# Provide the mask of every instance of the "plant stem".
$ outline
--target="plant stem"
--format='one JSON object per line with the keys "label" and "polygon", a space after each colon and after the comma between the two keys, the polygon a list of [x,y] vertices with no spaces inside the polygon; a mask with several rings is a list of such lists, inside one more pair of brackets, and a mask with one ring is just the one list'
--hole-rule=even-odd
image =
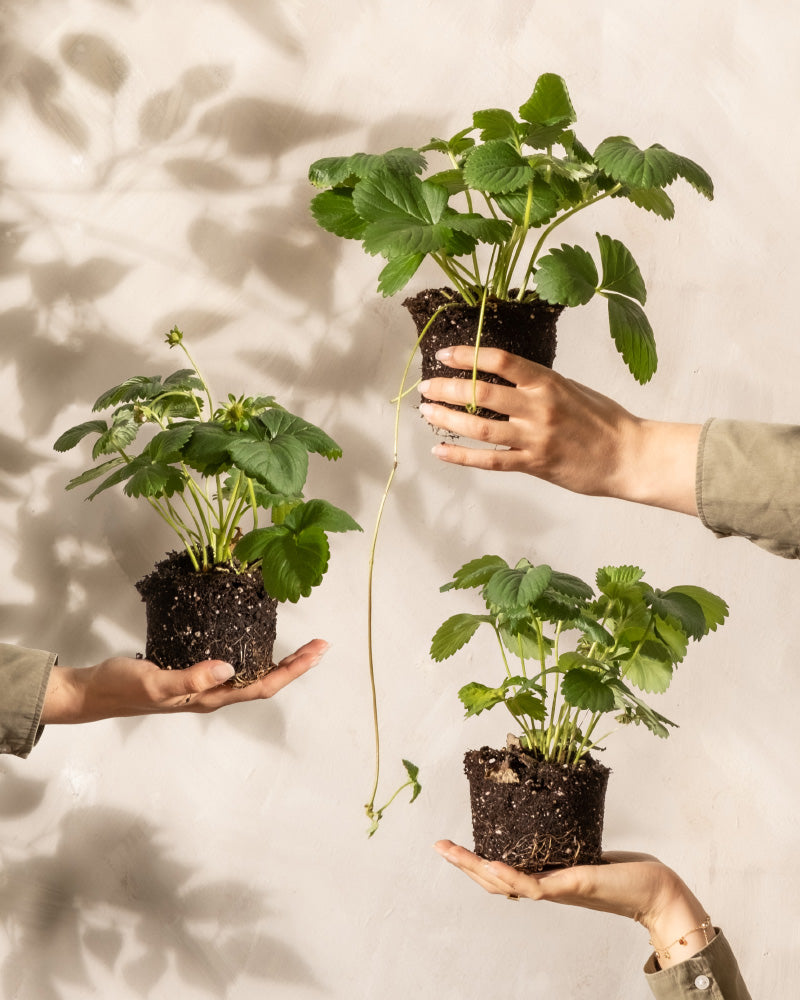
{"label": "plant stem", "polygon": [[186,356],[201,382],[203,386],[209,405],[209,419],[213,416],[213,402],[210,387],[183,341],[181,339],[179,346]]}
{"label": "plant stem", "polygon": [[476,394],[477,390],[478,356],[482,336],[488,290],[488,284],[483,289],[475,341],[475,347],[473,357],[472,380],[472,395],[471,402],[467,405],[466,410],[471,413],[475,413],[478,408]]}
{"label": "plant stem", "polygon": [[226,562],[232,558],[231,541],[236,528],[248,504],[248,499],[246,491],[242,491],[242,481],[245,477],[241,469],[237,469],[237,477],[228,500],[228,509],[226,519],[220,526],[220,544],[224,549]]}
{"label": "plant stem", "polygon": [[584,737],[574,756],[573,764],[577,764],[581,758],[589,742],[589,739],[599,720],[602,714],[598,712],[593,714],[590,722],[585,732]]}
{"label": "plant stem", "polygon": [[159,515],[180,538],[193,564],[195,570],[200,571],[200,566],[193,552],[190,540],[186,536],[178,520],[174,519],[164,510],[156,499],[152,497],[147,498],[151,506]]}
{"label": "plant stem", "polygon": [[517,295],[517,301],[522,301],[527,286],[544,243],[554,229],[582,210],[598,202],[619,192],[622,188],[622,184],[617,184],[608,190],[584,203],[569,210],[552,222],[543,232],[535,246]]}
{"label": "plant stem", "polygon": [[[553,651],[553,661],[557,668],[559,656],[559,645],[560,635],[563,628],[563,622],[558,622],[555,633]],[[551,700],[551,706],[549,727],[552,727],[555,719],[555,713],[559,692],[559,687],[557,681],[554,687],[553,696]]]}
{"label": "plant stem", "polygon": [[252,511],[253,523],[253,527],[255,530],[258,526],[258,506],[256,500],[254,485],[252,479],[248,477],[247,482],[248,493],[251,511]]}
{"label": "plant stem", "polygon": [[526,205],[522,225],[519,229],[519,235],[516,241],[516,248],[507,270],[505,284],[505,298],[508,294],[513,274],[517,266],[530,226],[530,217],[532,208],[533,190],[533,184],[531,181],[528,186]]}
{"label": "plant stem", "polygon": [[[475,305],[476,301],[467,287],[460,279],[455,268],[450,265],[457,263],[440,254],[432,253],[432,257],[444,272],[448,279],[452,282],[463,299],[468,305]],[[479,278],[476,284],[480,284]]]}
{"label": "plant stem", "polygon": [[[392,803],[395,799],[404,789],[413,785],[413,781],[409,779],[397,789],[394,793],[384,805],[375,811],[376,817],[381,818],[382,814]],[[374,818],[371,815],[370,818]]]}
{"label": "plant stem", "polygon": [[207,568],[207,554],[206,550],[207,546],[212,548],[214,540],[213,532],[207,520],[203,505],[207,505],[214,514],[214,508],[206,494],[200,489],[194,479],[187,473],[187,481],[190,493],[194,500],[198,515],[202,524],[206,542],[203,548],[202,556],[204,568]]}
{"label": "plant stem", "polygon": [[527,671],[527,667],[523,650],[523,645],[521,632],[517,634],[518,644],[517,655],[520,661],[523,676],[527,679],[528,678]]}
{"label": "plant stem", "polygon": [[510,669],[506,655],[506,653],[501,634],[498,628],[493,624],[493,628],[499,644],[501,655],[507,675],[509,678],[513,676]]}
{"label": "plant stem", "polygon": [[380,811],[376,812],[375,803],[380,777],[380,736],[377,694],[375,676],[373,626],[374,567],[378,536],[387,499],[398,467],[399,439],[399,427],[402,401],[406,391],[405,387],[411,365],[421,342],[431,326],[441,313],[456,303],[448,303],[439,307],[430,318],[419,335],[403,371],[399,389],[396,397],[393,439],[393,462],[379,505],[373,531],[369,553],[367,591],[367,644],[369,680],[371,699],[374,736],[374,751],[375,757],[374,778],[370,797],[364,808],[368,818],[376,821],[380,821]]}

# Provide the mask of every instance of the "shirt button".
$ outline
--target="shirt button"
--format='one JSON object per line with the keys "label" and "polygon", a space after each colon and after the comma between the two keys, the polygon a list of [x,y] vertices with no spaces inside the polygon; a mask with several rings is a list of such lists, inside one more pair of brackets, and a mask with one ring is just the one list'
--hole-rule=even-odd
{"label": "shirt button", "polygon": [[710,987],[711,983],[709,977],[705,975],[700,975],[696,977],[694,983],[695,987],[700,990],[706,990]]}

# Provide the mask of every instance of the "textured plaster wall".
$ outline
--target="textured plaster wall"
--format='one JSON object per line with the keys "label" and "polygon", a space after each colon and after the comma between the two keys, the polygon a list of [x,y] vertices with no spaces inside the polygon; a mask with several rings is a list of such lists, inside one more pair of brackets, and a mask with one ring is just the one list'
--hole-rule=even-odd
{"label": "textured plaster wall", "polygon": [[[54,456],[49,445],[109,383],[133,373],[169,370],[162,333],[178,321],[221,393],[269,391],[334,434],[346,451],[338,467],[315,467],[311,483],[371,526],[390,459],[392,396],[410,344],[410,322],[399,303],[375,295],[376,262],[316,230],[308,215],[307,165],[318,156],[418,142],[467,125],[475,107],[519,105],[542,70],[566,76],[587,146],[618,132],[683,151],[706,166],[718,185],[714,204],[676,189],[677,219],[670,225],[615,203],[565,239],[604,228],[630,245],[645,272],[662,364],[651,386],[640,388],[627,376],[609,341],[600,304],[573,311],[561,322],[558,369],[614,395],[637,413],[695,421],[712,414],[794,422],[800,362],[793,291],[800,277],[793,247],[800,220],[794,182],[800,147],[796,116],[798,11],[777,0],[489,2],[256,2],[252,0],[30,0],[3,4],[0,66],[0,479],[1,638],[58,651],[66,664],[142,649],[143,610],[132,584],[171,543],[149,510],[109,493],[91,505],[62,486],[80,467],[80,455]],[[370,843],[361,811],[372,775],[365,655],[366,536],[337,538],[328,583],[305,602],[282,612],[278,636],[282,654],[317,634],[333,642],[324,665],[270,703],[238,707],[217,716],[106,722],[78,728],[50,728],[29,760],[0,762],[0,994],[10,999],[259,997],[318,998],[644,997],[645,934],[619,918],[489,897],[439,860],[429,845],[443,835],[469,844],[468,804],[460,760],[464,748],[503,739],[505,724],[490,717],[463,723],[455,692],[468,679],[484,677],[482,649],[435,667],[425,653],[435,625],[462,605],[437,589],[460,563],[483,552],[530,557],[585,576],[608,561],[642,563],[656,584],[699,582],[729,599],[731,623],[692,653],[660,707],[681,725],[665,744],[638,730],[610,740],[607,846],[652,851],[679,869],[732,940],[754,996],[785,997],[800,944],[796,921],[798,800],[796,707],[800,692],[793,647],[798,569],[742,541],[719,541],[688,517],[567,495],[518,475],[495,477],[439,465],[428,455],[433,437],[408,403],[401,438],[401,467],[377,556],[376,615],[387,785],[399,777],[401,755],[420,764],[425,791],[413,808],[397,805]]]}

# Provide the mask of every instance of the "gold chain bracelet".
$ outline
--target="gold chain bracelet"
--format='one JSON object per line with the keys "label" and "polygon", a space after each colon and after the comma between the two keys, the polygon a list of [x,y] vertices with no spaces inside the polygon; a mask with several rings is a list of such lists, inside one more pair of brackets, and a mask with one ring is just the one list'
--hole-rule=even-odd
{"label": "gold chain bracelet", "polygon": [[706,945],[709,943],[708,930],[711,926],[711,919],[707,914],[702,923],[679,937],[676,940],[665,946],[657,946],[651,937],[649,943],[655,950],[656,959],[660,959],[662,956],[667,959],[671,957],[669,949],[677,945],[687,946],[687,937],[694,932],[702,931]]}

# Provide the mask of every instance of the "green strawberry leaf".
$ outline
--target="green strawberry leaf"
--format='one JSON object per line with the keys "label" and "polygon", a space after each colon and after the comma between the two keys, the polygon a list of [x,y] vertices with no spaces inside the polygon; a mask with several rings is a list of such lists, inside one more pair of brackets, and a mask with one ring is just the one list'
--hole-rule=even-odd
{"label": "green strawberry leaf", "polygon": [[613,636],[597,621],[583,612],[574,619],[574,626],[593,642],[597,642],[606,647],[611,647],[614,643]]}
{"label": "green strawberry leaf", "polygon": [[561,249],[552,249],[548,254],[541,258],[535,275],[537,291],[540,297],[550,303],[571,306],[583,305],[589,302],[596,292],[599,278],[595,262],[589,253],[581,247],[562,244]]}
{"label": "green strawberry leaf", "polygon": [[422,787],[418,779],[419,767],[404,758],[402,762],[407,773],[411,784],[412,792],[410,803],[416,799],[422,790]]}
{"label": "green strawberry leaf", "polygon": [[599,245],[602,265],[602,278],[600,290],[619,294],[633,298],[643,305],[646,301],[646,288],[639,268],[630,252],[621,241],[599,233],[596,234]]}
{"label": "green strawberry leaf", "polygon": [[297,439],[309,452],[318,454],[330,460],[338,460],[342,455],[342,449],[330,436],[317,426],[282,408],[270,409],[259,415],[253,423],[254,432],[259,433],[261,428],[269,441],[284,436],[290,436]]}
{"label": "green strawberry leaf", "polygon": [[430,652],[432,659],[439,662],[451,656],[465,645],[472,637],[481,623],[491,621],[488,617],[465,613],[461,613],[450,617],[439,627],[434,635],[431,643]]}
{"label": "green strawberry leaf", "polygon": [[458,693],[459,698],[466,709],[465,718],[475,716],[505,701],[505,692],[503,688],[491,688],[476,682],[471,682],[461,688]]}
{"label": "green strawberry leaf", "polygon": [[108,489],[125,481],[137,471],[136,458],[118,468],[109,476],[99,484],[87,498],[87,500],[92,500],[98,495]]}
{"label": "green strawberry leaf", "polygon": [[644,602],[662,619],[674,619],[690,638],[699,639],[707,633],[707,629],[704,614],[699,604],[688,595],[677,592],[664,592],[656,589],[652,593],[644,594]]}
{"label": "green strawberry leaf", "polygon": [[66,490],[70,490],[99,478],[112,470],[120,467],[126,464],[124,459],[120,455],[92,468],[73,478],[69,481],[65,488]]}
{"label": "green strawberry leaf", "polygon": [[122,383],[104,392],[95,402],[92,407],[93,411],[98,411],[123,402],[148,401],[163,391],[163,385],[160,376],[133,376]]}
{"label": "green strawberry leaf", "polygon": [[673,201],[667,193],[659,188],[642,189],[630,187],[626,187],[613,196],[618,198],[623,197],[639,207],[651,212],[666,220],[674,219],[675,209]]}
{"label": "green strawberry leaf", "polygon": [[250,478],[255,479],[273,493],[294,494],[302,491],[308,473],[308,453],[303,444],[294,437],[284,434],[280,434],[270,441],[254,439],[239,435],[233,436],[227,448],[232,464]]}
{"label": "green strawberry leaf", "polygon": [[529,211],[528,222],[530,226],[537,227],[549,222],[557,214],[559,207],[559,198],[556,188],[537,175],[532,182],[530,208],[528,208],[528,189],[494,196],[494,200],[501,211],[517,225],[524,225],[526,216],[526,210]]}
{"label": "green strawberry leaf", "polygon": [[337,156],[335,157],[326,157],[316,160],[310,165],[308,175],[309,180],[314,187],[323,188],[338,187],[346,184],[351,187],[357,178],[352,169],[352,156]]}
{"label": "green strawberry leaf", "polygon": [[191,423],[176,425],[158,433],[151,439],[146,450],[148,456],[155,462],[171,463],[180,460],[183,447],[192,436],[194,428]]}
{"label": "green strawberry leaf", "polygon": [[573,707],[594,712],[609,712],[614,708],[615,702],[614,694],[604,681],[604,676],[596,670],[586,667],[575,667],[567,672],[564,676],[561,683],[561,690],[568,704]]}
{"label": "green strawberry leaf", "polygon": [[713,182],[707,172],[695,162],[683,156],[678,156],[678,164],[677,169],[678,175],[685,180],[701,194],[709,200],[713,200],[714,189],[713,188]]}
{"label": "green strawberry leaf", "polygon": [[228,451],[230,444],[238,438],[237,433],[212,422],[199,422],[186,425],[192,427],[192,433],[182,448],[183,461],[193,469],[205,476],[213,476],[230,469],[233,463]]}
{"label": "green strawberry leaf", "polygon": [[135,440],[140,426],[135,421],[130,411],[126,410],[114,414],[111,425],[96,439],[92,451],[92,458],[96,459],[99,455],[122,451]]}
{"label": "green strawberry leaf", "polygon": [[426,178],[427,182],[436,184],[444,188],[450,196],[464,192],[467,188],[464,178],[462,170],[458,168],[451,168],[436,173]]}
{"label": "green strawberry leaf", "polygon": [[512,609],[534,604],[547,588],[552,572],[551,568],[546,565],[503,569],[495,572],[484,587],[484,596],[491,605],[501,609]]}
{"label": "green strawberry leaf", "polygon": [[654,623],[655,634],[658,638],[670,652],[673,663],[680,663],[685,657],[688,650],[689,639],[686,633],[676,622],[657,617]]}
{"label": "green strawberry leaf", "polygon": [[317,223],[325,230],[343,238],[359,240],[363,239],[366,223],[359,215],[353,204],[352,189],[335,189],[322,192],[314,197],[311,202],[311,212]]}
{"label": "green strawberry leaf", "polygon": [[379,277],[378,289],[384,297],[391,297],[407,285],[418,269],[425,258],[425,253],[414,253],[391,258],[381,271]]}
{"label": "green strawberry leaf", "polygon": [[673,664],[669,652],[662,643],[652,640],[647,640],[626,659],[621,661],[624,676],[640,689],[652,693],[663,693],[669,686],[672,678]]}
{"label": "green strawberry leaf", "polygon": [[566,84],[563,78],[553,73],[546,73],[539,76],[531,96],[519,109],[520,116],[525,121],[536,126],[556,126],[561,129],[565,128],[576,121],[576,114],[570,98]]}
{"label": "green strawberry leaf", "polygon": [[460,213],[448,208],[443,215],[442,221],[455,231],[466,234],[476,240],[486,243],[503,243],[511,236],[511,226],[505,221],[482,216],[476,213]]}
{"label": "green strawberry leaf", "polygon": [[477,111],[473,115],[473,127],[480,130],[480,137],[483,143],[493,140],[499,140],[517,142],[519,135],[519,125],[511,112],[503,109],[493,108]]}
{"label": "green strawberry leaf", "polygon": [[618,678],[609,678],[608,683],[615,693],[616,708],[623,710],[623,714],[617,717],[617,721],[623,724],[643,724],[659,738],[667,738],[669,734],[667,726],[676,727],[674,723],[648,706],[639,698]]}
{"label": "green strawberry leaf", "polygon": [[486,555],[467,562],[455,572],[453,580],[443,585],[439,590],[443,592],[454,589],[459,590],[484,586],[498,569],[509,568],[507,562],[499,556],[493,555]]}
{"label": "green strawberry leaf", "polygon": [[363,246],[368,253],[381,254],[388,258],[418,253],[434,252],[444,248],[448,230],[441,220],[447,205],[447,192],[439,185],[421,181],[417,177],[386,174],[360,182],[354,192],[353,198],[356,211],[369,223],[364,231]]}
{"label": "green strawberry leaf", "polygon": [[613,136],[602,141],[594,153],[594,159],[603,172],[615,181],[633,188],[663,188],[672,183],[679,174],[680,157],[658,144],[653,145],[642,151],[632,140],[624,136]]}
{"label": "green strawberry leaf", "polygon": [[[533,629],[529,622],[524,621],[518,622],[507,622],[499,626],[500,635],[507,649],[521,660],[538,659],[540,654],[539,639],[538,633]],[[545,653],[549,652],[553,644],[544,636],[542,640]]]}
{"label": "green strawberry leaf", "polygon": [[179,468],[159,462],[152,462],[140,457],[131,462],[127,470],[129,475],[122,492],[131,497],[148,497],[155,498],[171,496],[182,491],[186,482],[186,478]]}
{"label": "green strawberry leaf", "polygon": [[409,176],[421,173],[426,164],[425,159],[418,150],[405,147],[399,147],[382,154],[358,153],[344,157],[326,157],[313,162],[309,169],[309,180],[315,187],[352,187],[360,179],[373,177],[379,174],[388,172]]}
{"label": "green strawberry leaf", "polygon": [[311,526],[315,526],[326,532],[338,533],[353,530],[362,531],[360,525],[345,511],[322,499],[314,499],[294,506],[283,522],[285,526],[298,533]]}
{"label": "green strawberry leaf", "polygon": [[296,533],[284,525],[261,529],[254,529],[243,536],[236,545],[236,557],[247,564],[260,559],[264,586],[267,593],[278,601],[295,603],[302,597],[309,596],[313,587],[320,583],[328,567],[330,552],[325,532],[315,524]]}
{"label": "green strawberry leaf", "polygon": [[69,429],[59,436],[53,445],[54,450],[60,452],[64,452],[73,448],[88,435],[92,433],[101,434],[108,430],[108,425],[106,421],[101,419],[96,419],[84,422]]}
{"label": "green strawberry leaf", "polygon": [[[644,571],[638,567],[630,565],[622,565],[620,566],[608,566],[598,569],[596,576],[597,587],[601,592],[611,598],[628,597],[637,583],[644,577]],[[635,593],[640,593],[637,589]]]}
{"label": "green strawberry leaf", "polygon": [[531,692],[523,690],[505,698],[505,703],[510,712],[517,717],[524,716],[539,722],[544,720],[546,713],[546,707],[544,701]]}
{"label": "green strawberry leaf", "polygon": [[603,293],[608,302],[609,325],[612,337],[619,352],[633,375],[640,384],[646,384],[656,371],[658,362],[654,335],[648,319],[640,305],[629,298],[612,293]]}
{"label": "green strawberry leaf", "polygon": [[589,585],[579,578],[573,575],[556,571],[552,571],[549,584],[549,588],[560,595],[582,599],[591,599],[594,595],[594,591]]}
{"label": "green strawberry leaf", "polygon": [[474,149],[464,165],[464,178],[471,188],[493,194],[502,194],[515,191],[526,186],[534,180],[534,170],[515,147],[504,141],[492,140]]}
{"label": "green strawberry leaf", "polygon": [[727,603],[720,597],[699,586],[685,585],[671,588],[666,593],[670,595],[678,594],[687,596],[697,603],[703,614],[707,631],[715,631],[718,625],[722,624],[728,616],[729,610]]}

